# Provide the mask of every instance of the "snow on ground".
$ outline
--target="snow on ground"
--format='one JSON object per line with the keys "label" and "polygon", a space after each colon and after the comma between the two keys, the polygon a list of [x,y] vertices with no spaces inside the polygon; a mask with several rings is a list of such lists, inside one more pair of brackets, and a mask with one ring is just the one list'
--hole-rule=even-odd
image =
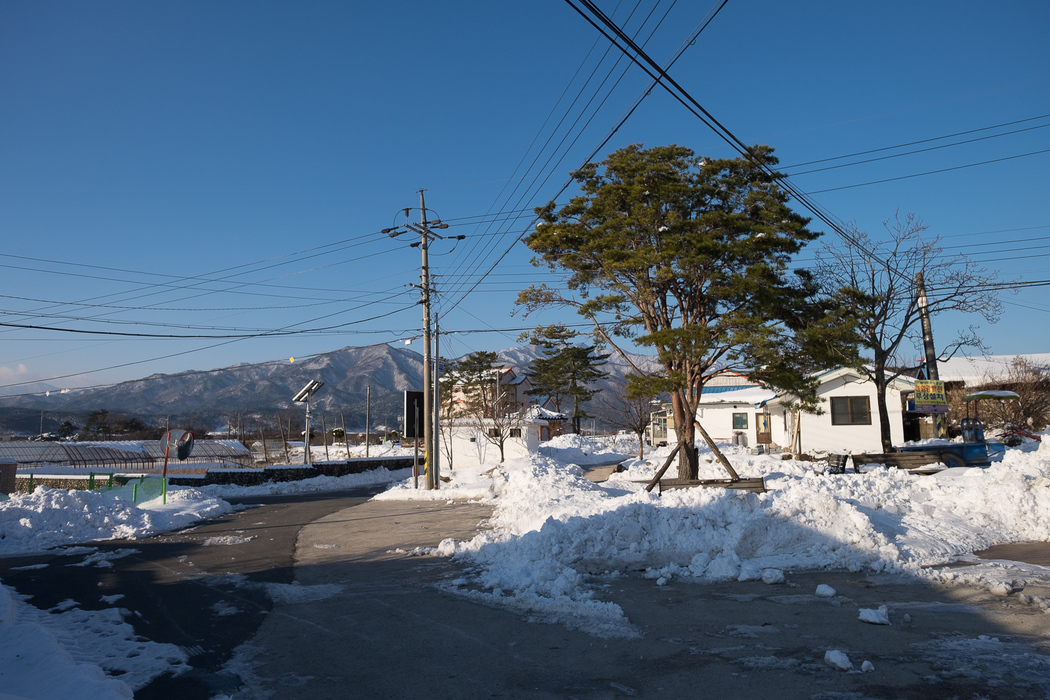
{"label": "snow on ground", "polygon": [[[175,646],[143,640],[123,618],[135,613],[115,606],[119,597],[102,600],[113,607],[97,611],[82,610],[71,604],[49,612],[36,609],[13,590],[0,584],[0,698],[21,697],[45,700],[104,700],[133,697],[133,692],[164,672],[179,673],[188,669],[185,653]],[[101,540],[134,539],[183,528],[200,520],[218,517],[234,509],[222,498],[307,491],[331,491],[407,478],[410,470],[391,471],[380,469],[367,473],[261,485],[252,487],[210,486],[199,488],[170,487],[165,505],[160,498],[136,504],[104,492],[38,488],[31,494],[16,495],[0,502],[0,557],[46,552],[62,546],[61,554],[83,556],[74,566],[110,566],[113,559],[133,551],[99,552],[89,547],[67,546]],[[302,587],[269,583],[268,594],[278,601],[314,600],[332,595],[339,587]],[[234,544],[237,538],[214,538],[204,544],[220,546]],[[119,674],[119,680],[106,673]]]}
{"label": "snow on ground", "polygon": [[[909,574],[919,579],[985,585],[991,590],[1006,589],[1017,578],[1050,583],[1050,568],[990,562],[960,570],[940,566],[997,543],[1031,540],[1050,541],[1050,433],[1044,441],[1008,450],[1004,460],[987,468],[949,469],[929,478],[880,468],[862,474],[818,475],[819,465],[725,446],[726,454],[742,477],[764,477],[768,492],[761,494],[702,487],[647,494],[643,487],[667,457],[666,448],[637,461],[633,436],[603,440],[561,435],[533,458],[443,471],[439,490],[418,489],[409,470],[245,487],[213,486],[171,490],[166,508],[155,501],[135,505],[98,494],[45,488],[0,503],[0,557],[97,539],[134,538],[175,528],[229,511],[225,498],[241,495],[344,488],[367,482],[395,482],[377,499],[476,500],[495,506],[490,529],[468,541],[446,540],[430,553],[454,556],[469,572],[448,585],[449,590],[473,599],[523,612],[532,620],[556,621],[600,636],[634,636],[638,632],[617,605],[597,599],[591,583],[639,570],[659,585],[677,577],[697,581],[756,580],[777,583],[785,570],[838,569]],[[104,678],[101,669],[121,654],[85,656],[92,643],[74,642],[62,629],[61,615],[48,615],[47,628],[11,590],[0,587],[0,678],[7,693],[9,679],[29,684],[31,675],[13,669],[34,667],[32,677],[46,676],[55,689],[33,690],[33,697],[76,697],[63,689],[81,683],[86,698],[128,697],[129,683]],[[628,469],[599,484],[584,478],[584,467],[622,461]],[[726,478],[726,474],[707,450],[701,453],[701,478]],[[184,662],[160,649],[145,655],[174,670]],[[288,590],[287,595],[328,596],[332,591]],[[93,626],[120,626],[120,612]],[[90,565],[105,566],[109,561],[100,557]]]}
{"label": "snow on ground", "polygon": [[[814,463],[780,459],[777,455],[753,455],[741,448],[727,445],[725,452],[742,477],[764,476],[767,494],[700,488],[666,491],[662,496],[644,491],[644,485],[662,464],[667,452],[655,453],[646,460],[626,460],[627,470],[598,485],[584,478],[582,468],[544,456],[476,468],[461,490],[456,478],[436,492],[417,492],[403,483],[382,494],[381,498],[488,498],[496,504],[491,529],[466,542],[446,540],[433,553],[453,556],[469,568],[470,577],[456,580],[451,589],[470,597],[517,610],[535,619],[557,620],[599,635],[629,636],[636,633],[617,606],[596,600],[588,578],[640,570],[659,583],[678,577],[697,581],[782,580],[782,570],[827,569],[904,573],[927,579],[976,583],[994,590],[1019,571],[995,566],[976,567],[964,574],[937,567],[998,543],[1031,540],[1050,541],[1050,438],[1037,452],[1034,444],[1008,452],[1003,461],[983,469],[949,469],[929,478],[881,468],[862,474],[822,475]],[[722,468],[707,451],[701,453],[701,478],[727,478]],[[576,443],[557,448],[591,456],[602,448],[575,436]],[[1050,569],[1032,566],[1024,571],[1029,580],[1050,581]]]}

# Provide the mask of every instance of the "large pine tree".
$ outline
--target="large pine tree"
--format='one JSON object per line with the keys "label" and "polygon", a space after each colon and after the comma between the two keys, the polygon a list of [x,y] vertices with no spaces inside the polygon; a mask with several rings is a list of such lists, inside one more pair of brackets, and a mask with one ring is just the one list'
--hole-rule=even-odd
{"label": "large pine tree", "polygon": [[[819,235],[807,229],[808,220],[793,212],[772,168],[777,163],[769,147],[755,146],[747,159],[698,159],[690,149],[674,145],[647,149],[635,145],[611,153],[604,162],[587,164],[573,175],[583,192],[558,210],[553,202],[537,210],[542,220],[525,242],[551,270],[567,273],[567,292],[540,285],[523,291],[518,300],[530,311],[551,305],[572,307],[595,324],[596,331],[615,348],[614,336],[628,337],[656,351],[664,372],[658,377],[635,366],[636,382],[649,383],[645,390],[670,392],[680,449],[679,478],[696,479],[698,472],[695,425],[714,450],[718,450],[695,419],[704,384],[723,371],[744,371],[766,384],[812,396],[812,382],[806,382],[806,370],[814,369],[813,350],[829,342],[821,331],[842,323],[822,302],[807,271],[789,271],[791,257]],[[722,457],[721,462],[734,477],[732,466]]]}

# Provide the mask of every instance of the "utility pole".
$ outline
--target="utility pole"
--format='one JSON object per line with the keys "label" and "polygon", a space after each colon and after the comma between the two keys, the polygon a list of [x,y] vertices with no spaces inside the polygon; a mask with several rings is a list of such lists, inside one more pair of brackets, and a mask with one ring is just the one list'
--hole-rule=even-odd
{"label": "utility pole", "polygon": [[366,389],[366,412],[365,435],[365,458],[369,457],[370,433],[370,385],[368,385]]}
{"label": "utility pole", "polygon": [[421,278],[424,315],[423,337],[424,347],[423,374],[424,395],[423,410],[424,458],[427,466],[425,484],[426,490],[433,490],[437,485],[432,465],[434,456],[433,413],[433,390],[431,356],[431,310],[430,287],[428,255],[429,243],[427,212],[424,199],[424,190],[420,188],[420,227],[422,259]]}
{"label": "utility pole", "polygon": [[[923,271],[916,272],[917,302],[921,325],[927,374],[927,378],[931,380],[939,380],[939,374],[937,366],[937,356],[933,338],[931,322],[929,312]],[[933,420],[935,437],[942,439],[947,438],[947,422],[944,414],[934,413]]]}
{"label": "utility pole", "polygon": [[[435,406],[431,350],[431,292],[428,255],[429,245],[432,239],[447,239],[436,233],[433,229],[445,229],[449,226],[438,219],[428,220],[424,196],[424,190],[420,188],[420,222],[404,224],[381,230],[391,237],[396,237],[406,229],[420,235],[420,241],[412,243],[412,247],[420,246],[422,254],[421,281],[422,303],[424,308],[423,321],[423,330],[424,352],[423,367],[424,403],[422,412],[425,454],[427,459],[427,466],[425,488],[429,490],[437,487],[436,463],[437,441],[434,436],[434,424],[433,415]],[[402,210],[406,218],[410,211],[410,207]],[[461,241],[465,236],[460,235],[450,238]]]}
{"label": "utility pole", "polygon": [[434,364],[433,389],[434,393],[433,412],[433,440],[432,467],[434,475],[434,489],[440,489],[440,463],[441,443],[440,420],[440,358],[439,341],[440,335],[438,317],[435,313],[434,324],[435,328],[434,337]]}

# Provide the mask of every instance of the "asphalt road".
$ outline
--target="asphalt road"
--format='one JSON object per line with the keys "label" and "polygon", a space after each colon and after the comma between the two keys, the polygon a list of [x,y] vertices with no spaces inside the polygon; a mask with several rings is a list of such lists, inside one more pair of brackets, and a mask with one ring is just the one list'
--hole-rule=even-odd
{"label": "asphalt road", "polygon": [[[489,511],[481,504],[425,502],[371,502],[321,519],[302,529],[295,575],[302,585],[339,588],[323,599],[279,604],[235,661],[245,683],[235,700],[331,698],[593,698],[648,697],[852,699],[1047,698],[1050,694],[1050,615],[1015,596],[999,597],[984,589],[928,586],[908,577],[838,572],[795,572],[781,585],[737,581],[703,585],[677,581],[661,586],[637,573],[613,579],[592,578],[598,599],[618,603],[640,633],[635,639],[604,639],[543,620],[539,611],[526,618],[504,609],[479,604],[435,585],[464,575],[442,558],[409,556],[415,547],[435,546],[444,536],[466,539],[481,526]],[[859,609],[888,605],[892,625],[871,625],[858,621]],[[846,652],[858,672],[835,670],[823,661],[828,649]],[[813,594],[822,582],[839,591],[831,600]],[[1027,584],[1027,595],[1050,596],[1050,587]],[[875,671],[859,673],[862,661],[871,661]]]}
{"label": "asphalt road", "polygon": [[[55,553],[23,557],[0,558],[0,581],[31,598],[29,602],[43,610],[72,598],[82,610],[111,608],[100,597],[122,594],[119,606],[139,613],[126,619],[140,635],[152,641],[179,645],[189,654],[192,671],[174,678],[164,675],[135,693],[139,699],[180,697],[185,700],[207,700],[219,694],[230,694],[241,685],[240,678],[222,670],[236,648],[252,637],[274,605],[264,584],[290,584],[295,579],[294,558],[297,537],[304,526],[328,515],[365,502],[378,488],[363,488],[343,492],[260,497],[230,501],[248,508],[183,530],[138,540],[93,543],[100,552],[133,552],[109,561],[107,567],[69,566],[84,559]],[[204,546],[208,540],[235,537],[235,546]],[[20,569],[33,564],[48,564],[47,568]]]}
{"label": "asphalt road", "polygon": [[[140,614],[127,619],[145,638],[186,648],[193,670],[178,677],[161,676],[135,694],[137,698],[276,700],[307,698],[556,698],[677,697],[851,699],[1050,698],[1050,615],[1016,595],[998,596],[984,589],[929,586],[907,578],[844,572],[789,572],[786,585],[745,582],[699,585],[677,580],[661,587],[637,572],[615,579],[591,578],[598,598],[617,603],[640,632],[635,639],[605,639],[450,594],[437,585],[465,574],[442,557],[411,555],[417,547],[432,547],[448,536],[464,541],[483,528],[490,511],[483,503],[366,501],[366,492],[251,498],[253,507],[189,529],[149,539],[96,545],[103,551],[138,550],[105,568],[69,567],[70,558],[53,554],[0,560],[0,578],[44,609],[72,597],[84,609],[104,608],[100,596],[124,593],[120,605]],[[829,649],[845,651],[856,667],[870,660],[873,672],[842,672],[823,663]],[[892,625],[869,625],[858,621],[858,609],[888,605]],[[1048,585],[1018,582],[1025,595],[1050,597]],[[812,595],[821,582],[839,591],[831,600]],[[17,571],[15,567],[48,562],[47,568]],[[226,546],[205,546],[215,538],[228,538]],[[1044,544],[1030,546],[1030,552],[1046,552]]]}

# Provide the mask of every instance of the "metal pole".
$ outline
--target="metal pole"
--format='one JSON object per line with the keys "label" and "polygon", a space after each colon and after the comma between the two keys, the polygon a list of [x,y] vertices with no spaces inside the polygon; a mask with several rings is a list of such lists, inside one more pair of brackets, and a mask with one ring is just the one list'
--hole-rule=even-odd
{"label": "metal pole", "polygon": [[365,458],[369,457],[370,429],[370,385],[368,385],[366,391],[366,413],[365,436]]}
{"label": "metal pole", "polygon": [[310,402],[310,398],[308,395],[306,399],[305,429],[304,436],[305,440],[304,459],[303,463],[308,466],[311,464],[310,457],[310,421],[311,415]]}
{"label": "metal pole", "polygon": [[438,314],[435,314],[434,323],[435,328],[434,337],[434,381],[433,438],[434,442],[433,459],[434,489],[440,489],[440,463],[441,443],[440,420],[440,353],[439,349],[440,339]]}
{"label": "metal pole", "polygon": [[434,472],[429,467],[433,454],[432,410],[431,343],[431,317],[428,255],[429,231],[423,189],[419,190],[421,215],[422,285],[424,316],[423,340],[424,344],[423,382],[424,390],[423,420],[424,454],[428,464],[426,473],[425,488],[429,490],[434,489]]}
{"label": "metal pole", "polygon": [[[940,380],[937,366],[937,356],[932,333],[932,327],[928,307],[928,303],[924,281],[924,275],[921,271],[916,273],[917,300],[918,312],[920,317],[927,371],[927,378],[931,380]],[[945,414],[933,414],[933,420],[935,437],[942,439],[947,438],[947,422]]]}

